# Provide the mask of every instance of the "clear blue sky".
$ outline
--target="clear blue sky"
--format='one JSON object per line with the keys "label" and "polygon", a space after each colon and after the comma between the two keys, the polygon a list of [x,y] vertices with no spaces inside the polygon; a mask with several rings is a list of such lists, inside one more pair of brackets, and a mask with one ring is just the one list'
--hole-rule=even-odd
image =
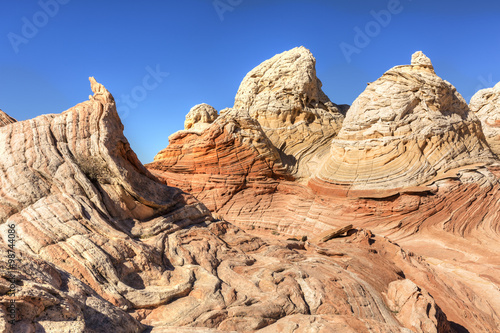
{"label": "clear blue sky", "polygon": [[[438,75],[451,82],[467,100],[479,89],[491,86],[500,80],[500,1],[441,1],[395,0],[385,1],[280,0],[237,0],[127,1],[61,0],[23,1],[5,0],[0,2],[0,108],[18,120],[23,120],[47,113],[59,113],[87,99],[90,92],[88,77],[93,75],[115,96],[125,127],[125,133],[133,148],[144,163],[150,162],[158,151],[167,146],[169,134],[183,128],[184,116],[193,105],[205,102],[219,110],[232,106],[239,84],[247,72],[260,63],[278,53],[302,45],[310,49],[317,60],[317,73],[323,84],[323,89],[334,103],[349,104],[366,88],[366,83],[375,80],[392,66],[409,63],[412,52],[421,50],[431,58]],[[147,73],[158,70],[163,73],[156,81]],[[342,50],[342,45],[350,49],[349,62]],[[360,30],[365,34],[368,28],[368,39],[357,36]],[[378,24],[375,18],[382,10],[391,17],[380,15]],[[127,102],[123,96],[132,94],[136,97]]]}

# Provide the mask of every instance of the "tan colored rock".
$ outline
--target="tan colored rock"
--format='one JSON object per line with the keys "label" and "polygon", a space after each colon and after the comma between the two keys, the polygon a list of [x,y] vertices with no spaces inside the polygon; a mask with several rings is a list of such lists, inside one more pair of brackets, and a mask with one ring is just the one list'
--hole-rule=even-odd
{"label": "tan colored rock", "polygon": [[321,242],[325,242],[334,238],[338,237],[343,234],[349,231],[353,228],[353,225],[351,224],[348,225],[343,227],[332,231],[332,230],[327,231],[319,236],[318,237],[318,241]]}
{"label": "tan colored rock", "polygon": [[423,290],[410,280],[407,279],[390,282],[387,297],[389,307],[399,321],[414,332],[423,333],[430,333],[447,332],[451,331],[446,319],[446,317],[436,305],[434,300],[430,294]]}
{"label": "tan colored rock", "polygon": [[1,127],[17,121],[1,110],[0,111],[0,127]]}
{"label": "tan colored rock", "polygon": [[375,82],[371,83],[355,101],[349,111],[337,137],[333,139],[330,151],[316,175],[310,182],[310,186],[318,192],[355,196],[390,196],[402,191],[426,191],[425,186],[452,170],[478,163],[494,163],[494,157],[485,140],[478,118],[470,110],[462,97],[451,84],[435,75],[427,58],[422,53],[416,53],[413,58],[414,65],[398,66],[391,69]]}
{"label": "tan colored rock", "polygon": [[[12,317],[0,314],[0,327],[4,328],[3,332],[72,332],[76,333],[105,332],[141,332],[146,328],[127,313],[101,298],[96,292],[73,276],[57,268],[53,264],[24,252],[17,252],[17,260],[15,272],[9,268],[6,260],[0,261],[0,313],[5,312],[12,299],[16,302],[16,322],[14,326],[9,323]],[[10,289],[10,277],[13,272],[17,281],[22,281],[22,283],[17,282],[15,298],[6,294]],[[1,258],[8,258],[10,248],[1,243],[0,252]]]}
{"label": "tan colored rock", "polygon": [[306,48],[298,47],[275,56],[256,67],[245,76],[238,90],[233,108],[237,110],[245,110],[260,123],[265,133],[280,152],[282,160],[297,177],[302,178],[309,176],[321,157],[328,151],[330,141],[339,132],[347,106],[338,106],[332,103],[321,89],[322,83],[316,76],[315,64],[316,60]]}
{"label": "tan colored rock", "polygon": [[472,111],[477,115],[481,122],[483,131],[485,135],[486,139],[492,150],[496,155],[500,157],[500,81],[493,88],[489,88],[478,91],[471,99],[469,106]]}
{"label": "tan colored rock", "polygon": [[207,128],[218,116],[217,110],[211,106],[207,104],[203,103],[204,104],[199,104],[193,107],[186,116],[186,119],[184,125],[185,130],[189,130],[193,131],[200,132]]}
{"label": "tan colored rock", "polygon": [[420,51],[416,51],[412,56],[411,61],[411,65],[421,70],[426,68],[430,70],[433,74],[434,73],[434,69],[431,61],[424,53]]}
{"label": "tan colored rock", "polygon": [[[123,134],[123,127],[117,113],[113,97],[104,87],[91,78],[91,87],[94,93],[90,100],[82,103],[61,114],[43,115],[37,118],[0,127],[0,228],[2,240],[7,241],[9,225],[15,225],[17,237],[16,250],[25,253],[20,258],[34,258],[54,264],[61,271],[72,276],[93,289],[100,299],[94,306],[99,306],[117,321],[123,322],[122,332],[137,332],[140,326],[124,312],[116,313],[117,307],[131,311],[160,304],[185,293],[180,284],[170,285],[160,250],[140,240],[159,234],[164,235],[187,226],[211,221],[210,212],[192,197],[162,184],[142,166]],[[53,317],[48,316],[46,320],[29,310],[30,315],[25,315],[26,325],[36,325],[56,329],[58,324]],[[96,326],[100,316],[77,319],[86,327]],[[180,272],[170,275],[182,281],[190,272]],[[100,304],[105,300],[112,304],[108,311]],[[23,271],[25,285],[30,279],[29,271]],[[27,294],[34,290],[28,286]],[[85,309],[85,304],[77,306]]]}

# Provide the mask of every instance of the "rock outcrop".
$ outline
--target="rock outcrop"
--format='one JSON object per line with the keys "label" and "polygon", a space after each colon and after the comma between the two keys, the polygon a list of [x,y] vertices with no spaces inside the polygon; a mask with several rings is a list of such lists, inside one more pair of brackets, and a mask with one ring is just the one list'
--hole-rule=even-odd
{"label": "rock outcrop", "polygon": [[218,113],[216,109],[209,105],[204,103],[196,105],[192,108],[186,116],[186,119],[184,125],[185,130],[189,130],[197,132],[201,132],[205,129],[218,117]]}
{"label": "rock outcrop", "polygon": [[[210,221],[211,217],[206,207],[178,189],[162,185],[142,166],[123,135],[123,127],[116,111],[114,99],[106,89],[91,77],[91,86],[94,94],[89,101],[80,104],[59,115],[44,115],[31,120],[16,122],[0,128],[0,228],[2,237],[7,241],[9,225],[14,225],[18,236],[16,248],[22,261],[37,260],[49,262],[65,273],[55,272],[51,275],[71,275],[93,290],[101,298],[92,303],[104,312],[103,316],[124,316],[113,320],[131,324],[121,328],[123,332],[138,332],[141,326],[126,312],[118,312],[117,307],[131,311],[160,304],[185,292],[176,285],[170,287],[168,265],[164,260],[159,249],[146,242],[159,233],[166,234],[182,227]],[[85,292],[83,288],[74,294],[54,296],[62,300],[76,298],[80,301],[71,311],[92,311],[78,295]],[[34,327],[44,318],[37,317],[49,305],[37,304],[35,313],[19,320],[33,320],[25,324]],[[96,322],[81,315],[82,331],[88,331]],[[28,268],[20,279],[25,284],[31,280],[30,271],[38,268]],[[46,321],[57,321],[57,316],[49,312]],[[66,281],[61,288],[67,291]],[[25,297],[31,297],[29,289]],[[51,327],[57,323],[45,323]]]}
{"label": "rock outcrop", "polygon": [[469,106],[472,111],[474,111],[478,118],[480,119],[486,139],[492,150],[496,155],[500,157],[500,83],[497,83],[493,88],[489,88],[478,91],[471,99]]}
{"label": "rock outcrop", "polygon": [[[9,230],[16,229],[15,269],[0,261],[0,331],[143,332],[307,332],[311,331],[376,332],[495,332],[500,324],[500,163],[487,144],[478,119],[450,84],[436,76],[430,60],[419,51],[412,58],[412,65],[394,67],[366,89],[348,111],[342,129],[338,130],[345,110],[328,102],[314,73],[314,59],[306,49],[298,48],[275,57],[255,69],[242,83],[234,107],[218,112],[204,103],[193,108],[186,118],[185,129],[170,136],[170,143],[146,168],[140,163],[125,138],[112,95],[91,77],[92,97],[65,112],[19,122],[1,113],[0,140],[0,237],[0,255],[7,259]],[[14,300],[17,304],[16,325],[8,323],[8,305]],[[15,296],[11,292],[13,275],[17,283]]]}
{"label": "rock outcrop", "polygon": [[343,123],[342,128],[337,137],[333,139],[330,153],[310,183],[312,188],[323,193],[336,192],[341,195],[387,197],[402,191],[417,191],[450,173],[457,174],[461,167],[468,167],[473,164],[493,162],[494,158],[485,140],[479,120],[469,108],[465,101],[452,85],[436,75],[429,59],[420,52],[413,55],[411,65],[397,66],[389,70],[379,79],[369,84],[365,91],[355,100]]}
{"label": "rock outcrop", "polygon": [[245,76],[238,90],[233,108],[237,110],[244,110],[260,123],[265,133],[280,153],[282,160],[292,173],[299,178],[311,176],[319,158],[328,151],[330,141],[339,131],[348,106],[333,104],[321,89],[322,84],[316,75],[315,64],[316,60],[309,51],[303,47],[298,47],[275,56],[256,67]]}
{"label": "rock outcrop", "polygon": [[16,120],[1,110],[0,111],[0,127],[2,127],[9,124],[16,122]]}
{"label": "rock outcrop", "polygon": [[[292,94],[286,87],[286,77],[301,77],[301,63],[311,63],[303,49],[295,49],[277,56],[259,67],[245,78],[232,109],[228,109],[233,123],[250,117],[266,149],[257,150],[252,145],[228,145],[214,144],[227,136],[236,142],[244,142],[241,131],[220,130],[225,112],[204,130],[196,134],[182,131],[170,138],[170,145],[146,167],[167,184],[179,187],[203,201],[214,214],[253,234],[301,239],[306,236],[314,242],[319,236],[349,225],[356,229],[368,228],[397,242],[409,250],[403,255],[419,257],[433,273],[421,274],[420,269],[405,269],[404,276],[418,286],[419,301],[407,308],[403,304],[392,311],[413,312],[415,317],[393,315],[410,330],[494,332],[500,321],[498,268],[500,228],[500,162],[487,143],[480,121],[453,86],[436,75],[430,59],[420,52],[414,53],[411,65],[394,67],[373,83],[359,96],[347,113],[338,135],[331,134],[328,145],[308,143],[312,148],[302,155],[296,152],[283,153],[289,145],[280,146],[282,140],[306,142],[307,135],[301,135],[283,118],[272,118],[283,110],[301,109],[298,102],[292,109],[286,106]],[[307,327],[350,331],[342,320],[322,317],[295,315],[279,319],[266,330],[303,329]],[[231,163],[236,170],[240,164],[248,166],[247,156],[252,156],[250,161],[262,159],[272,168],[252,168],[251,177],[245,177],[249,172],[239,172],[239,178],[223,175],[221,166]],[[319,249],[317,253],[331,257],[342,256],[342,251]],[[209,156],[210,166],[196,164],[205,156]],[[302,156],[297,164],[290,163],[289,156]],[[349,230],[346,235],[328,242],[336,243],[351,234]],[[442,313],[446,314],[451,325],[443,324]],[[308,84],[298,84],[296,90],[301,91]],[[434,310],[426,313],[427,306]]]}
{"label": "rock outcrop", "polygon": [[244,110],[226,109],[211,125],[201,132],[186,130],[179,131],[169,137],[170,145],[156,155],[153,163],[148,164],[149,170],[168,185],[180,188],[194,195],[200,200],[212,211],[217,211],[229,202],[235,194],[244,189],[270,193],[274,192],[277,184],[275,180],[289,176],[281,160],[279,153],[264,133],[259,123]]}
{"label": "rock outcrop", "polygon": [[[321,246],[296,240],[265,239],[251,235],[224,221],[213,221],[207,208],[188,194],[159,181],[140,164],[124,136],[113,98],[104,87],[91,78],[93,94],[90,99],[60,114],[45,115],[0,128],[0,205],[0,233],[7,242],[10,228],[16,229],[15,253],[19,259],[14,273],[17,284],[15,297],[9,294],[11,271],[6,262],[0,263],[0,324],[6,331],[140,332],[147,328],[159,332],[190,330],[251,332],[259,330],[288,333],[290,325],[342,328],[359,332],[373,330],[399,332],[403,327],[386,305],[383,296],[392,281],[401,279],[401,271],[415,267],[432,275],[428,267],[415,259],[404,260],[400,247],[363,229],[351,232],[349,242],[330,242]],[[175,149],[166,149],[165,156],[178,156],[174,166],[182,165],[182,157],[190,151],[188,137],[195,135],[207,139],[201,171],[213,170],[222,176],[242,176],[244,187],[259,186],[265,177],[275,182],[289,176],[280,161],[280,156],[255,119],[236,110],[227,110],[200,134],[184,131],[177,134],[181,153],[176,155]],[[229,146],[240,149],[238,166],[215,159],[218,153],[230,151]],[[7,323],[7,307],[12,298],[17,303],[16,324]],[[375,274],[370,270],[372,256],[379,252],[384,261]],[[2,244],[0,254],[6,257],[8,248]]]}

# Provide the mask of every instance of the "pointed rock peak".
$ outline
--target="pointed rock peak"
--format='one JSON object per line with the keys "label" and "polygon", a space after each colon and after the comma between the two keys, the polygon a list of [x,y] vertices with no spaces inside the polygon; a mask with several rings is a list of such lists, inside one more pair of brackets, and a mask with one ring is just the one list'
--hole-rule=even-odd
{"label": "pointed rock peak", "polygon": [[191,108],[189,112],[186,116],[186,119],[184,125],[185,130],[201,130],[207,127],[207,125],[213,122],[218,116],[218,112],[215,108],[205,103],[195,105],[195,106]]}
{"label": "pointed rock peak", "polygon": [[11,117],[0,109],[0,127],[2,127],[8,125],[8,124],[16,122],[17,120]]}
{"label": "pointed rock peak", "polygon": [[432,66],[431,60],[421,51],[416,51],[412,56],[411,64],[414,65]]}
{"label": "pointed rock peak", "polygon": [[114,99],[110,92],[101,84],[96,81],[94,77],[89,77],[89,80],[91,85],[91,89],[94,93],[94,95],[89,97],[90,100],[96,100],[104,104],[110,103],[114,103]]}
{"label": "pointed rock peak", "polygon": [[412,66],[416,66],[418,68],[423,68],[430,69],[434,74],[434,69],[431,60],[421,51],[417,51],[412,55],[411,64]]}

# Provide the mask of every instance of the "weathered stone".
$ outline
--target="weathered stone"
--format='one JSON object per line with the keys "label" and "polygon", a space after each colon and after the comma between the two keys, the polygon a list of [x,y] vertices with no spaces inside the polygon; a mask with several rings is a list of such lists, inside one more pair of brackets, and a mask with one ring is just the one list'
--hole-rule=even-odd
{"label": "weathered stone", "polygon": [[299,178],[308,177],[312,173],[321,157],[327,152],[331,140],[339,131],[348,106],[340,106],[333,104],[321,89],[322,83],[316,76],[315,64],[316,60],[309,51],[303,47],[298,47],[275,56],[256,67],[245,76],[238,90],[233,108],[237,110],[245,110],[260,123],[265,133],[280,153],[282,160],[293,174]]}
{"label": "weathered stone", "polygon": [[474,111],[481,122],[483,131],[485,135],[486,139],[492,150],[497,156],[500,156],[500,81],[493,88],[489,88],[478,91],[471,99],[469,106],[472,111]]}
{"label": "weathered stone", "polygon": [[4,112],[1,109],[0,112],[0,127],[16,122],[16,120],[8,115]]}
{"label": "weathered stone", "polygon": [[436,305],[434,300],[429,293],[423,290],[410,280],[406,279],[391,282],[386,296],[390,310],[396,314],[396,318],[406,327],[410,328],[413,332],[424,333],[450,332],[451,329],[445,315],[442,312]]}
{"label": "weathered stone", "polygon": [[207,104],[203,103],[204,104],[199,104],[193,107],[186,116],[186,119],[184,125],[185,130],[189,130],[197,132],[200,132],[207,128],[218,116],[218,111],[211,106]]}
{"label": "weathered stone", "polygon": [[422,53],[414,55],[412,65],[394,67],[373,83],[355,100],[346,117],[338,136],[332,140],[331,150],[317,173],[309,183],[312,188],[322,193],[337,193],[341,195],[373,197],[391,196],[400,192],[430,191],[427,186],[452,170],[456,174],[460,168],[479,163],[492,163],[495,159],[484,138],[478,118],[470,110],[465,101],[452,85],[422,66],[432,67],[429,60]]}
{"label": "weathered stone", "polygon": [[348,225],[343,227],[332,231],[332,230],[327,231],[319,236],[318,237],[319,242],[325,242],[334,238],[338,237],[343,234],[349,231],[353,228],[353,225],[351,224]]}

